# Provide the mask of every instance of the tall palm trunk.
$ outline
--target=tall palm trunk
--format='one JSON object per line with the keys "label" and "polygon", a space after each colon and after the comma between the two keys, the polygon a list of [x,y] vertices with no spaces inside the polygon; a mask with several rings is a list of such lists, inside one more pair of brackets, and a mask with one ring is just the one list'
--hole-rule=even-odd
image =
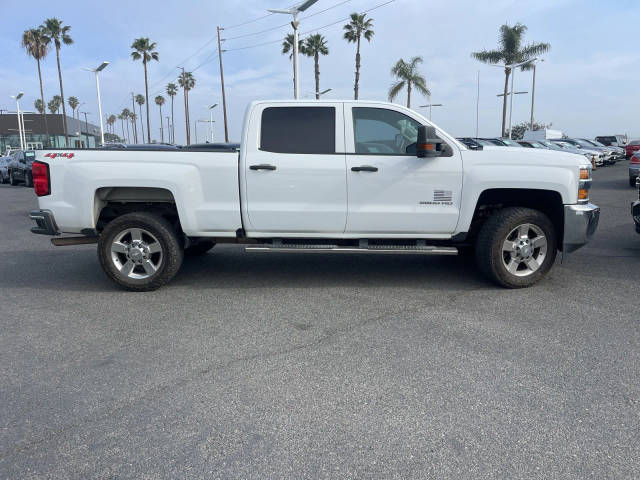
{"label": "tall palm trunk", "polygon": [[319,64],[319,54],[316,52],[314,55],[314,65],[315,81],[316,95],[316,99],[320,99],[320,90],[319,81],[320,77]]}
{"label": "tall palm trunk", "polygon": [[44,101],[43,85],[41,73],[40,58],[36,58],[37,62],[39,79],[40,85],[41,100],[43,107],[43,112],[42,114],[44,122],[46,137],[46,147],[50,146],[50,140],[46,112],[46,105]]}
{"label": "tall palm trunk", "polygon": [[189,121],[188,102],[187,97],[188,99],[188,93],[187,89],[183,87],[184,99],[185,116],[186,138],[186,142],[188,146],[190,143],[190,134]]}
{"label": "tall palm trunk", "polygon": [[62,77],[61,72],[61,68],[59,52],[59,47],[60,46],[56,45],[56,54],[59,82],[61,99],[63,114],[63,125],[65,140],[65,146],[69,147],[68,131],[67,127],[66,114],[65,102],[64,98]]}
{"label": "tall palm trunk", "polygon": [[503,102],[502,125],[501,132],[502,132],[501,136],[505,138],[506,130],[506,122],[507,104],[508,82],[509,82],[510,70],[509,68],[505,68],[505,80],[504,89]]}
{"label": "tall palm trunk", "polygon": [[[145,135],[143,117],[142,109],[142,105],[139,105],[140,118],[141,132],[141,140],[143,144]],[[148,112],[147,110],[147,114],[148,116]],[[150,143],[150,142],[151,141],[147,142]]]}
{"label": "tall palm trunk", "polygon": [[170,143],[175,143],[175,139],[174,120],[174,96],[171,96],[171,126]]}
{"label": "tall palm trunk", "polygon": [[412,83],[411,81],[407,81],[407,108],[411,108],[411,95]]}
{"label": "tall palm trunk", "polygon": [[354,100],[358,100],[359,87],[360,65],[360,45],[361,41],[360,40],[360,36],[358,36],[357,42],[356,65],[355,77],[354,90]]}
{"label": "tall palm trunk", "polygon": [[161,143],[164,143],[164,131],[162,119],[162,105],[159,105],[160,115],[161,136]]}
{"label": "tall palm trunk", "polygon": [[[149,107],[149,100],[148,87],[147,64],[145,59],[143,62],[144,67],[145,81],[145,91],[146,109],[146,113],[147,135],[147,143],[151,143],[150,134],[150,130]],[[143,138],[144,136],[144,128],[143,130]]]}

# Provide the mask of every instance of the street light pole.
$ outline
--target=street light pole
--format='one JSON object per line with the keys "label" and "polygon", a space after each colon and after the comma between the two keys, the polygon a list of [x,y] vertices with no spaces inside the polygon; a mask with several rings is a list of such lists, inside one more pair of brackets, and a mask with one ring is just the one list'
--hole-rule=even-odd
{"label": "street light pole", "polygon": [[217,103],[208,107],[208,108],[210,112],[209,134],[211,143],[213,143],[213,109],[218,105]]}
{"label": "street light pole", "polygon": [[431,122],[432,116],[432,107],[440,107],[445,106],[442,104],[429,104],[421,106],[421,108],[425,108],[428,107],[429,109],[429,119]]}
{"label": "street light pole", "polygon": [[24,136],[24,132],[23,121],[21,117],[20,109],[19,104],[19,99],[23,97],[23,92],[20,92],[16,95],[10,97],[16,99],[16,112],[18,123],[18,130],[21,150],[25,149],[26,138]]}
{"label": "street light pole", "polygon": [[87,148],[89,148],[89,140],[87,115],[91,112],[78,112],[84,114],[85,118],[85,135],[87,144]]}
{"label": "street light pole", "polygon": [[[531,130],[533,130],[534,120],[534,106],[535,96],[536,74],[536,63],[534,60],[533,65],[533,74],[532,91],[531,108],[530,129]],[[542,63],[545,59],[539,59]]]}
{"label": "street light pole", "polygon": [[104,131],[102,113],[100,92],[99,77],[99,72],[103,70],[106,66],[110,65],[108,61],[103,61],[99,66],[94,69],[85,68],[85,70],[90,71],[95,73],[98,106],[100,122],[101,140],[101,144],[105,144],[104,135]]}
{"label": "street light pole", "polygon": [[300,12],[303,12],[319,0],[306,0],[300,4],[289,9],[268,9],[269,12],[274,13],[278,13],[289,14],[293,16],[293,20],[291,24],[294,30],[293,60],[294,72],[294,97],[297,101],[299,98],[299,61],[298,63],[299,50],[298,46],[299,40],[299,25],[298,16]]}

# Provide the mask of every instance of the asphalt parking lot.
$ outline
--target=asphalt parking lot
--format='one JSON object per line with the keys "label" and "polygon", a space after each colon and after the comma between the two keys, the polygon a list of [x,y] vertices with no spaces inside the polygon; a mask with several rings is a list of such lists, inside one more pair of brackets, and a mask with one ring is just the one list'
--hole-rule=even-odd
{"label": "asphalt parking lot", "polygon": [[30,234],[28,212],[37,205],[31,189],[0,185],[0,478],[472,478],[640,478],[640,235],[635,234],[628,204],[637,194],[628,186],[627,161],[595,171],[592,201],[602,207],[600,227],[593,243],[557,264],[545,281],[528,290],[506,291],[487,283],[467,257],[248,254],[238,247],[217,247],[204,258],[188,259],[171,285],[150,294],[119,291],[101,272],[94,246],[52,247],[47,237]]}

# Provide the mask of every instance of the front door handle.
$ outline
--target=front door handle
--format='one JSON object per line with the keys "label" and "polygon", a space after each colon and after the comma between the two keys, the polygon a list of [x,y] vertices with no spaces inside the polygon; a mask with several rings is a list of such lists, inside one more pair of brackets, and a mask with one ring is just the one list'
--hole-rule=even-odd
{"label": "front door handle", "polygon": [[352,171],[357,172],[363,171],[370,172],[377,172],[379,168],[372,166],[368,165],[364,165],[362,166],[356,166],[351,168]]}
{"label": "front door handle", "polygon": [[276,166],[268,164],[260,164],[258,165],[251,165],[249,168],[252,170],[276,170]]}

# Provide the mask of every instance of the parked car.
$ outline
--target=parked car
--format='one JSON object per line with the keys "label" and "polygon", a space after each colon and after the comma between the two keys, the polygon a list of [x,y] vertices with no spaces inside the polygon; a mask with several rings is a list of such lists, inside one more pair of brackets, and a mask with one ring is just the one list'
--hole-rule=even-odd
{"label": "parked car", "polygon": [[640,235],[640,176],[636,182],[636,186],[638,189],[638,200],[632,203],[631,207],[631,211],[632,215],[635,225],[636,232]]}
{"label": "parked car", "polygon": [[468,148],[474,150],[482,150],[486,146],[493,147],[497,145],[487,140],[482,139],[473,137],[458,137],[455,139],[462,143]]}
{"label": "parked car", "polygon": [[9,179],[10,185],[17,185],[21,183],[28,187],[33,187],[32,164],[35,158],[35,152],[32,150],[17,150],[12,152],[11,159],[8,166]]}
{"label": "parked car", "polygon": [[170,281],[180,268],[184,254],[204,253],[218,243],[237,243],[254,252],[396,253],[457,255],[459,249],[474,248],[480,270],[497,285],[519,289],[536,283],[552,268],[558,249],[567,254],[587,244],[597,227],[600,209],[589,202],[592,168],[583,156],[534,149],[493,147],[472,151],[417,113],[399,105],[382,102],[352,101],[257,101],[250,104],[246,112],[240,151],[168,151],[159,156],[157,151],[75,150],[72,160],[63,154],[49,162],[48,150],[37,151],[33,171],[39,209],[31,212],[34,233],[56,235],[67,231],[81,236],[51,239],[55,245],[96,242],[99,261],[109,279],[129,290],[154,290]]}
{"label": "parked car", "polygon": [[627,143],[626,139],[624,135],[610,135],[606,136],[599,136],[595,137],[595,141],[599,142],[606,146],[624,147]]}
{"label": "parked car", "polygon": [[625,158],[625,149],[621,147],[613,146],[607,146],[597,141],[593,140],[585,139],[582,138],[578,140],[583,140],[588,143],[596,147],[602,148],[605,153],[609,151],[610,158],[613,164],[614,163]]}
{"label": "parked car", "polygon": [[9,182],[8,166],[10,158],[8,157],[0,157],[0,183],[4,184]]}
{"label": "parked car", "polygon": [[604,165],[604,153],[598,150],[581,146],[580,144],[573,143],[565,139],[552,139],[547,141],[549,141],[561,146],[563,148],[574,153],[582,153],[586,155],[591,155],[592,161],[597,167]]}
{"label": "parked car", "polygon": [[602,153],[603,164],[608,165],[615,163],[613,159],[613,154],[612,150],[606,147],[598,147],[587,141],[582,139],[576,138],[565,138],[564,141],[572,144],[582,149],[588,149]]}
{"label": "parked car", "polygon": [[578,154],[588,158],[586,159],[592,163],[592,168],[596,170],[597,166],[595,160],[595,155],[581,150],[576,148],[568,147],[563,147],[558,143],[547,140],[538,141],[530,140],[521,140],[517,142],[522,146],[526,148],[538,148],[551,150],[568,152]]}
{"label": "parked car", "polygon": [[630,158],[636,151],[640,150],[640,140],[631,140],[625,147],[626,158]]}
{"label": "parked car", "polygon": [[[537,141],[529,140],[520,140],[519,139],[518,144],[526,148],[535,148],[548,149],[550,148]],[[563,150],[559,147],[557,147],[556,150]]]}
{"label": "parked car", "polygon": [[629,183],[631,187],[635,187],[637,178],[640,177],[640,151],[638,151],[633,155],[631,157],[629,163]]}

